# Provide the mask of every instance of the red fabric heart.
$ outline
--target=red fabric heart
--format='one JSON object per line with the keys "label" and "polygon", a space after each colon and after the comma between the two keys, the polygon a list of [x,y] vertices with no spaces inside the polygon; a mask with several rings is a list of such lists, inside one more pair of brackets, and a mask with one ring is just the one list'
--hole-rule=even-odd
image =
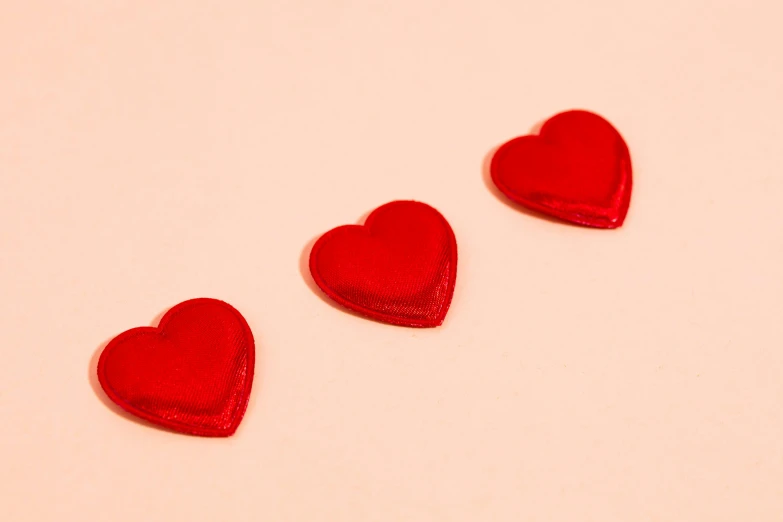
{"label": "red fabric heart", "polygon": [[101,354],[97,369],[100,384],[111,400],[127,411],[150,422],[178,432],[202,436],[230,436],[235,432],[245,413],[253,381],[255,352],[252,332],[242,315],[228,304],[218,300],[201,298],[185,301],[170,309],[161,320],[159,326],[134,328],[121,334],[108,343]]}
{"label": "red fabric heart", "polygon": [[326,233],[317,240],[310,254],[310,271],[317,285],[332,299],[345,307],[375,320],[401,326],[418,327],[434,327],[442,324],[450,305],[456,280],[457,254],[456,239],[448,222],[437,210],[425,204],[413,201],[394,201],[378,208],[371,213],[364,226],[350,225],[338,227]]}
{"label": "red fabric heart", "polygon": [[500,191],[510,199],[530,209],[581,225],[608,229],[621,227],[629,207],[632,185],[632,170],[629,150],[623,138],[613,126],[600,116],[584,111],[569,111],[554,116],[544,124],[539,134],[515,138],[500,147],[492,158],[490,170],[493,181]]}

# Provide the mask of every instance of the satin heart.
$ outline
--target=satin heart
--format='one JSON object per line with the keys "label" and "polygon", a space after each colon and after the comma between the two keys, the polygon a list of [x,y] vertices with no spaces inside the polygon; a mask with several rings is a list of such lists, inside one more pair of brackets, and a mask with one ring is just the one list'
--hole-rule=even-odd
{"label": "satin heart", "polygon": [[515,138],[500,147],[492,158],[490,170],[493,182],[508,198],[530,209],[577,224],[608,229],[620,227],[625,219],[629,205],[632,186],[632,169],[629,151],[622,137],[612,125],[600,116],[584,111],[569,111],[554,116],[544,124],[539,134]]}
{"label": "satin heart", "polygon": [[315,244],[310,255],[310,271],[316,283],[330,298],[347,308],[373,319],[395,325],[414,327],[434,327],[442,324],[450,305],[456,280],[457,248],[455,237],[446,219],[435,209],[425,204],[412,201],[394,201],[378,208],[368,217],[364,226],[349,225],[336,228],[321,236]]}
{"label": "satin heart", "polygon": [[194,299],[178,304],[165,314],[158,327],[142,327],[129,330],[111,340],[101,353],[97,370],[100,383],[110,399],[127,411],[150,422],[178,432],[202,436],[230,436],[235,432],[246,410],[253,380],[255,350],[252,332],[242,315],[227,303],[212,299]]}

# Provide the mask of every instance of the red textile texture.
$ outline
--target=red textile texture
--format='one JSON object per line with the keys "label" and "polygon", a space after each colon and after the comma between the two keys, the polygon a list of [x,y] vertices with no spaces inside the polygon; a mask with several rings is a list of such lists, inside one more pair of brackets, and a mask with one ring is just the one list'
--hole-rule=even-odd
{"label": "red textile texture", "polygon": [[500,191],[513,201],[528,208],[567,221],[586,226],[609,229],[621,227],[629,208],[632,185],[632,167],[628,148],[622,137],[612,125],[600,116],[584,111],[569,111],[554,116],[543,125],[539,135],[531,135],[515,138],[501,146],[494,155],[490,168],[493,181]]}
{"label": "red textile texture", "polygon": [[317,240],[310,254],[310,271],[317,285],[332,299],[343,306],[369,318],[394,325],[412,327],[435,327],[442,324],[451,303],[456,279],[457,247],[454,233],[446,220],[437,210],[423,203],[412,201],[394,201],[378,208],[371,213],[364,226],[346,225],[331,230]]}
{"label": "red textile texture", "polygon": [[109,398],[127,411],[150,422],[178,432],[199,436],[220,437],[230,436],[235,432],[245,413],[253,381],[255,352],[253,335],[242,314],[226,303],[218,300],[201,298],[186,301],[175,306],[164,315],[158,327],[141,327],[128,330],[111,340],[101,354],[97,369],[99,381]]}

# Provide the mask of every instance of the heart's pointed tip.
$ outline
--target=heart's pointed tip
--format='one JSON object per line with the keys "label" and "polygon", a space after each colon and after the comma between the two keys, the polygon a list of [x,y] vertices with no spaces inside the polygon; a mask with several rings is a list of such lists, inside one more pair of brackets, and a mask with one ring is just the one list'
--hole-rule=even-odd
{"label": "heart's pointed tip", "polygon": [[614,215],[610,216],[605,225],[604,228],[609,229],[617,229],[623,226],[627,215],[627,208],[623,209],[619,209]]}
{"label": "heart's pointed tip", "polygon": [[442,326],[445,321],[446,314],[430,319],[424,319],[420,321],[416,324],[415,323],[408,326],[426,329],[436,328]]}
{"label": "heart's pointed tip", "polygon": [[365,318],[384,324],[397,327],[420,329],[429,329],[438,327],[443,324],[443,319],[436,319],[428,320],[430,319],[408,320],[399,320],[395,318],[380,318],[368,315],[364,315]]}
{"label": "heart's pointed tip", "polygon": [[233,428],[215,432],[209,435],[207,435],[208,437],[217,438],[227,438],[232,436],[236,433],[238,426]]}
{"label": "heart's pointed tip", "polygon": [[237,418],[231,419],[231,424],[226,426],[183,425],[175,425],[162,419],[152,420],[151,423],[170,432],[204,438],[227,438],[233,436],[238,430],[244,418],[244,413]]}
{"label": "heart's pointed tip", "polygon": [[583,227],[606,230],[612,230],[617,229],[621,227],[623,223],[623,219],[615,220],[609,220],[605,219],[597,220],[588,220],[580,219],[578,220],[565,220],[570,222],[573,224],[578,225]]}
{"label": "heart's pointed tip", "polygon": [[617,223],[610,223],[612,224],[608,224],[595,227],[600,228],[606,230],[615,230],[621,227],[621,224]]}
{"label": "heart's pointed tip", "polygon": [[428,323],[422,323],[418,325],[416,325],[416,327],[424,329],[429,329],[436,328],[442,325],[444,321],[440,320],[436,320],[438,321],[426,322]]}
{"label": "heart's pointed tip", "polygon": [[236,432],[236,428],[233,429],[204,431],[196,429],[189,430],[185,429],[180,430],[168,428],[169,432],[183,434],[203,438],[227,438],[232,436]]}
{"label": "heart's pointed tip", "polygon": [[620,219],[610,223],[605,227],[608,229],[617,229],[622,227],[624,223],[624,218],[620,218]]}

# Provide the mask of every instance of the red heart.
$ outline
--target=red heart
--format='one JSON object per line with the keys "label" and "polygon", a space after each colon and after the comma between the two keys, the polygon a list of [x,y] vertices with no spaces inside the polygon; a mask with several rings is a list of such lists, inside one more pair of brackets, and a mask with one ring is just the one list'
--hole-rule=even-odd
{"label": "red heart", "polygon": [[513,201],[533,210],[581,225],[610,229],[621,226],[628,211],[632,186],[632,170],[629,150],[623,138],[611,124],[600,116],[584,111],[569,111],[554,116],[543,125],[539,134],[515,138],[500,147],[492,158],[490,170],[493,181],[500,191]]}
{"label": "red heart", "polygon": [[425,204],[413,201],[394,201],[378,208],[371,213],[364,226],[350,225],[338,227],[321,236],[315,244],[310,255],[310,271],[317,285],[334,301],[369,318],[396,325],[414,327],[434,327],[442,324],[451,302],[456,279],[457,251],[455,236],[446,219],[435,209]]}
{"label": "red heart", "polygon": [[111,400],[127,411],[150,422],[178,432],[202,436],[230,436],[235,432],[246,410],[253,379],[255,350],[252,332],[242,315],[227,303],[212,299],[192,299],[176,305],[165,314],[158,327],[143,327],[130,329],[111,340],[101,354],[97,369],[100,384]]}

